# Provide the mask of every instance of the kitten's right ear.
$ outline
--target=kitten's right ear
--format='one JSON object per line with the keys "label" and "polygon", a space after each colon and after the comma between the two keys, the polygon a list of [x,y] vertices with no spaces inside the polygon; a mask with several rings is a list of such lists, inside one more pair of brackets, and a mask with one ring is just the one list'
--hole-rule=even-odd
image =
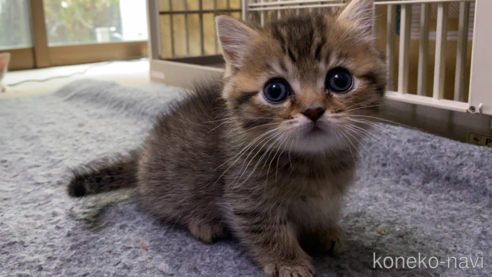
{"label": "kitten's right ear", "polygon": [[374,9],[373,5],[375,0],[351,0],[349,4],[345,7],[339,15],[339,20],[345,21],[355,25],[356,27],[360,29],[366,34],[371,34],[374,23],[373,13]]}
{"label": "kitten's right ear", "polygon": [[248,49],[251,41],[258,33],[240,21],[228,16],[222,15],[216,17],[216,26],[218,38],[223,51],[227,66],[232,69],[236,69],[241,67],[244,59],[248,52]]}

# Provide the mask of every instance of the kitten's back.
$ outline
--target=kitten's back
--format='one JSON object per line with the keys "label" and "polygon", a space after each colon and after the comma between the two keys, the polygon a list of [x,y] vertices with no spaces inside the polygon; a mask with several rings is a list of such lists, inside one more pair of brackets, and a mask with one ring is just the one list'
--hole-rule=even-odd
{"label": "kitten's back", "polygon": [[[214,169],[222,159],[217,141],[219,141],[221,123],[225,113],[225,104],[221,97],[222,82],[218,80],[212,80],[199,85],[182,100],[171,104],[168,112],[163,113],[157,120],[144,145],[140,149],[136,149],[127,154],[95,160],[73,170],[73,177],[66,190],[70,197],[80,197],[125,188],[136,187],[141,179],[144,184],[148,178],[159,180],[159,186],[166,186],[166,180],[170,182],[193,177],[191,173],[197,170],[210,173],[209,179],[215,177]],[[152,187],[145,186],[140,189],[144,192]],[[207,177],[202,174],[198,178]]]}
{"label": "kitten's back", "polygon": [[[223,228],[222,217],[217,203],[222,196],[223,184],[220,171],[218,169],[223,162],[224,158],[223,134],[227,119],[225,101],[221,98],[222,82],[209,82],[199,86],[184,100],[177,103],[171,107],[171,111],[161,116],[145,142],[139,163],[138,174],[138,185],[144,207],[152,214],[168,221],[173,221],[185,226],[191,224],[188,228],[197,232],[195,235],[205,242],[210,242]],[[202,233],[201,221],[208,224],[207,231]],[[211,221],[217,223],[211,228]]]}

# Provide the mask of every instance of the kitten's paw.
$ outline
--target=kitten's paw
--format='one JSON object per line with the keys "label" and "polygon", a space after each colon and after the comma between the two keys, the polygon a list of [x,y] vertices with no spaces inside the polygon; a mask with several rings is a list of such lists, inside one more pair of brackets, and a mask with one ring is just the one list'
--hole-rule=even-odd
{"label": "kitten's paw", "polygon": [[205,223],[189,223],[188,228],[192,235],[199,240],[205,243],[209,244],[213,243],[215,239],[225,236],[225,225],[221,223],[215,223],[211,224]]}
{"label": "kitten's paw", "polygon": [[341,229],[337,227],[333,227],[326,230],[326,232],[320,237],[319,238],[320,242],[324,245],[325,249],[335,254],[339,254],[345,250],[346,248],[345,237]]}
{"label": "kitten's paw", "polygon": [[270,277],[315,277],[315,271],[310,261],[306,260],[295,260],[293,261],[289,261],[273,263],[268,264],[262,268],[265,276]]}

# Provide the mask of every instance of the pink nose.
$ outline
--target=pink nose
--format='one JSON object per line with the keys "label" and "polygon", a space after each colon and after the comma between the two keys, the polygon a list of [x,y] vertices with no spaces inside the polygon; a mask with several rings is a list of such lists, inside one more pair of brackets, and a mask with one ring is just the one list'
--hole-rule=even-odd
{"label": "pink nose", "polygon": [[324,108],[320,107],[311,107],[302,111],[301,113],[308,118],[315,122],[324,114],[325,110]]}

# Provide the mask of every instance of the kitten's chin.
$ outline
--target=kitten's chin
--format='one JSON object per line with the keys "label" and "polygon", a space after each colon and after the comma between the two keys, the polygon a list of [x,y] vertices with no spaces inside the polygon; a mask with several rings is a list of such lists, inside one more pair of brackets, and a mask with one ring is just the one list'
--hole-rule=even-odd
{"label": "kitten's chin", "polygon": [[345,148],[347,142],[343,141],[337,136],[336,137],[333,133],[327,132],[321,129],[314,128],[307,133],[298,137],[299,138],[293,138],[292,145],[288,144],[286,145],[290,146],[290,149],[285,149],[290,151],[302,154],[302,153],[309,154],[322,154],[327,153],[331,151]]}

